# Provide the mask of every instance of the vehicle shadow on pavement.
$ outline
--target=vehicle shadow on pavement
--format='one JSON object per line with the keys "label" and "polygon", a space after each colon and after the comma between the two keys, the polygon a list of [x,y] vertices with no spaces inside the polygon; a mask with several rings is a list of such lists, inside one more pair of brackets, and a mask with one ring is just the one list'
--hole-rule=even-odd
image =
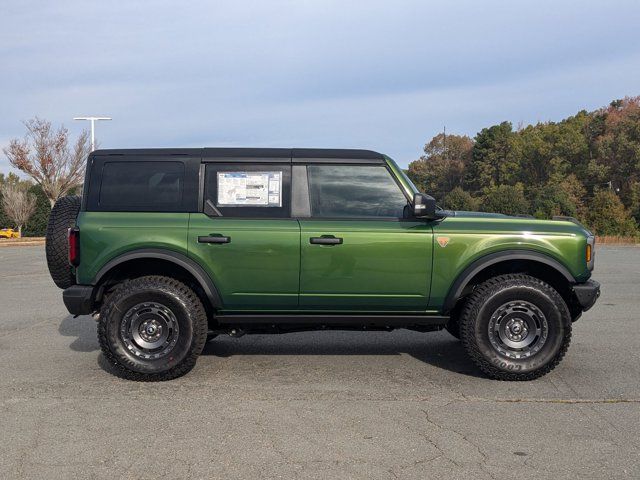
{"label": "vehicle shadow on pavement", "polygon": [[[202,355],[223,358],[238,356],[352,356],[390,356],[408,355],[417,360],[431,366],[456,373],[476,377],[482,377],[481,372],[475,368],[467,356],[460,341],[456,340],[445,334],[416,334],[404,332],[398,335],[364,333],[360,332],[306,332],[278,335],[248,335],[240,338],[236,338],[220,335],[205,345]],[[71,350],[79,352],[92,352],[100,350],[96,334],[96,323],[90,316],[73,317],[69,315],[61,321],[58,330],[64,337],[75,337],[69,346]],[[99,366],[105,371],[113,373],[111,365],[100,355],[98,359]]]}
{"label": "vehicle shadow on pavement", "polygon": [[413,337],[390,338],[378,337],[374,339],[370,338],[368,333],[348,332],[342,333],[310,332],[279,335],[254,335],[237,338],[219,336],[205,345],[202,355],[222,357],[262,355],[287,356],[304,356],[323,355],[346,356],[352,355],[363,356],[408,355],[426,364],[456,373],[476,377],[482,377],[481,373],[471,362],[459,341],[444,335],[420,335],[417,339]]}
{"label": "vehicle shadow on pavement", "polygon": [[90,316],[82,316],[75,318],[70,314],[61,321],[58,330],[61,335],[68,337],[76,337],[70,345],[71,350],[82,352],[92,352],[100,349],[96,334],[96,323]]}

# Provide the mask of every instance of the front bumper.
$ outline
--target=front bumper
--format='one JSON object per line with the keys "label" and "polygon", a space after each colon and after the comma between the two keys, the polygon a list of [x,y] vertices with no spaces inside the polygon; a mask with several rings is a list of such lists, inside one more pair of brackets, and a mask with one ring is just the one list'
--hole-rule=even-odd
{"label": "front bumper", "polygon": [[582,311],[587,311],[593,306],[600,295],[600,283],[593,280],[588,280],[587,282],[573,285],[573,290],[575,294],[576,298],[582,309]]}
{"label": "front bumper", "polygon": [[63,301],[68,311],[73,315],[87,315],[93,313],[94,308],[94,287],[85,285],[73,285],[63,291]]}

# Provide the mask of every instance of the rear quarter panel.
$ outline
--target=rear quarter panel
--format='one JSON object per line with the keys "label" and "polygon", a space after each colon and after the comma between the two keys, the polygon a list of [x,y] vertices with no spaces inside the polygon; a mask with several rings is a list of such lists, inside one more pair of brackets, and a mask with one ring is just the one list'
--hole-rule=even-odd
{"label": "rear quarter panel", "polygon": [[90,212],[82,211],[78,216],[77,225],[80,229],[81,261],[76,273],[78,284],[91,284],[99,270],[110,260],[126,252],[142,249],[157,248],[174,251],[187,255],[187,241],[189,214],[185,213],[116,212]]}

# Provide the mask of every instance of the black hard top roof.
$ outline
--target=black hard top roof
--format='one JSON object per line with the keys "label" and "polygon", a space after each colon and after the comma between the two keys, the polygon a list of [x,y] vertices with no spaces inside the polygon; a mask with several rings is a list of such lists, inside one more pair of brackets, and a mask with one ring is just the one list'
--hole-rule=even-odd
{"label": "black hard top roof", "polygon": [[201,157],[204,161],[215,161],[219,159],[241,159],[245,160],[253,158],[270,159],[277,159],[286,161],[300,159],[301,161],[326,160],[334,159],[355,160],[384,161],[384,155],[375,151],[356,149],[326,149],[304,148],[198,148],[166,149],[160,148],[158,149],[113,149],[97,150],[92,153],[93,156],[175,156]]}

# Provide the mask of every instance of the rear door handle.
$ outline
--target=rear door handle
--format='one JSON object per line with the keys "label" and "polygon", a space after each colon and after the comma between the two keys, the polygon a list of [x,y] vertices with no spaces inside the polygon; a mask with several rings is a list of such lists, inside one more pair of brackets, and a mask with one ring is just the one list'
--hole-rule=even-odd
{"label": "rear door handle", "polygon": [[224,236],[219,234],[211,234],[208,236],[198,236],[198,243],[202,243],[221,244],[230,243],[232,239],[228,236]]}
{"label": "rear door handle", "polygon": [[310,237],[310,243],[312,244],[327,245],[338,245],[343,243],[343,239],[341,238],[336,237],[332,236],[322,236],[320,237]]}

